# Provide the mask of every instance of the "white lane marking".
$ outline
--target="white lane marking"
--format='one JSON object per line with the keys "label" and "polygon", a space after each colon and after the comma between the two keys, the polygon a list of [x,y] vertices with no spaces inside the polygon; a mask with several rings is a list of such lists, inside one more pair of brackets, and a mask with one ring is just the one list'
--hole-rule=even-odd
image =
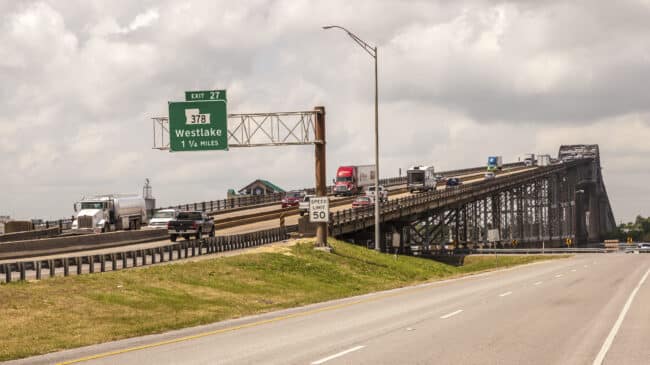
{"label": "white lane marking", "polygon": [[512,291],[510,291],[506,292],[498,295],[501,297],[504,297],[509,295],[512,294]]}
{"label": "white lane marking", "polygon": [[446,319],[456,315],[464,311],[461,309],[458,310],[450,313],[449,313],[440,317],[442,319]]}
{"label": "white lane marking", "polygon": [[584,265],[584,268],[588,268],[588,265]]}
{"label": "white lane marking", "polygon": [[559,274],[555,275],[555,278],[559,278],[563,276],[563,274]]}
{"label": "white lane marking", "polygon": [[537,281],[539,282],[534,283],[534,285],[539,285],[543,283],[542,281]]}
{"label": "white lane marking", "polygon": [[310,364],[315,365],[317,365],[322,364],[330,360],[343,356],[347,354],[361,349],[365,347],[360,345],[335,354],[315,361]]}
{"label": "white lane marking", "polygon": [[576,269],[572,269],[571,272],[576,272],[577,270]]}
{"label": "white lane marking", "polygon": [[638,291],[645,281],[648,276],[650,272],[650,267],[643,276],[635,288],[630,295],[610,332],[602,346],[597,356],[594,360],[593,365],[601,365],[608,351],[611,346],[616,335],[630,307],[632,302]]}

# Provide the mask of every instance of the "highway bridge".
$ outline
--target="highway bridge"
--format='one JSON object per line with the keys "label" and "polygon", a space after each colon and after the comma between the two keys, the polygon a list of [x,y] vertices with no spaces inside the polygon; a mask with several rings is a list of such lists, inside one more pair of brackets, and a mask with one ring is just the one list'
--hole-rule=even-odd
{"label": "highway bridge", "polygon": [[[445,172],[446,176],[460,177],[464,184],[454,189],[439,188],[434,192],[414,194],[407,192],[404,178],[389,178],[382,182],[390,188],[390,200],[381,206],[382,248],[387,251],[398,249],[403,253],[424,254],[440,252],[449,244],[469,249],[496,245],[488,237],[490,231],[501,247],[532,247],[543,243],[548,247],[560,247],[569,242],[578,247],[584,247],[601,242],[605,234],[615,228],[615,222],[600,169],[600,157],[597,145],[560,146],[557,162],[548,166],[526,166],[522,163],[507,164],[494,180],[483,179],[484,166]],[[133,232],[121,232],[0,244],[0,280],[9,281],[17,274],[20,279],[45,275],[80,273],[118,269],[230,250],[235,250],[285,239],[291,231],[300,230],[307,234],[310,230],[307,217],[301,218],[296,208],[284,210],[278,207],[279,197],[273,197],[263,201],[227,201],[220,203],[208,202],[185,204],[184,208],[205,210],[215,217],[218,237],[170,244],[165,230]],[[374,211],[370,209],[351,209],[351,198],[332,198],[331,202],[329,230],[331,235],[364,244],[373,237]],[[285,214],[285,228],[281,230],[279,216]]]}
{"label": "highway bridge", "polygon": [[[473,246],[488,242],[488,231],[493,230],[497,241],[510,245],[524,247],[544,243],[553,248],[568,243],[581,247],[602,242],[604,236],[615,229],[615,221],[601,173],[599,149],[597,145],[568,145],[560,147],[557,163],[548,166],[523,168],[512,171],[506,171],[493,180],[475,179],[457,189],[445,190],[394,199],[382,207],[381,219],[383,226],[385,247],[391,246],[409,251],[414,250],[426,252],[440,249],[448,243],[466,246]],[[367,228],[374,225],[373,220],[374,212],[369,209],[364,211],[350,210],[335,213],[329,227],[333,235],[362,240],[371,237]]]}

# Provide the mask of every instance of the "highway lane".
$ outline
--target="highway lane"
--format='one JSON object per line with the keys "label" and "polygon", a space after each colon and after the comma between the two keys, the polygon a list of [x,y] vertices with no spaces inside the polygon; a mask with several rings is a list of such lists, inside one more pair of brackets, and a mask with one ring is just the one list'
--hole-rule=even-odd
{"label": "highway lane", "polygon": [[470,364],[593,364],[632,293],[639,288],[604,359],[605,364],[648,364],[648,300],[650,296],[650,280],[641,284],[641,278],[650,271],[650,256],[627,254],[589,254],[458,279],[384,292],[152,336],[121,341],[57,353],[16,362],[35,364],[77,360],[85,364],[177,364],[427,364],[431,363]]}

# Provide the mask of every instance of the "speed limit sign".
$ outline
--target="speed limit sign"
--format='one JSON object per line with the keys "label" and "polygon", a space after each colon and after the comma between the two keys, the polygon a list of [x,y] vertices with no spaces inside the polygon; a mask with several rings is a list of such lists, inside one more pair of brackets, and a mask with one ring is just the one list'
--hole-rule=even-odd
{"label": "speed limit sign", "polygon": [[311,197],[309,201],[309,212],[310,222],[329,222],[329,204],[328,197]]}

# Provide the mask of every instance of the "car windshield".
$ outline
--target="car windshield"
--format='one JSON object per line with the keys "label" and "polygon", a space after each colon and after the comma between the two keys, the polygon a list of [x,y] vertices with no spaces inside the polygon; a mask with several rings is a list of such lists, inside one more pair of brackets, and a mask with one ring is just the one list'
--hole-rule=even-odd
{"label": "car windshield", "polygon": [[103,209],[103,202],[82,202],[81,205],[81,209]]}
{"label": "car windshield", "polygon": [[172,211],[159,211],[154,214],[153,218],[174,218],[174,212]]}
{"label": "car windshield", "polygon": [[357,198],[357,201],[360,202],[365,202],[370,201],[370,198],[366,197],[361,197]]}
{"label": "car windshield", "polygon": [[301,193],[299,192],[288,192],[286,195],[287,198],[297,198],[301,197]]}
{"label": "car windshield", "polygon": [[202,216],[200,212],[182,212],[178,214],[178,219],[181,220],[185,219],[186,220],[199,220],[203,217]]}

